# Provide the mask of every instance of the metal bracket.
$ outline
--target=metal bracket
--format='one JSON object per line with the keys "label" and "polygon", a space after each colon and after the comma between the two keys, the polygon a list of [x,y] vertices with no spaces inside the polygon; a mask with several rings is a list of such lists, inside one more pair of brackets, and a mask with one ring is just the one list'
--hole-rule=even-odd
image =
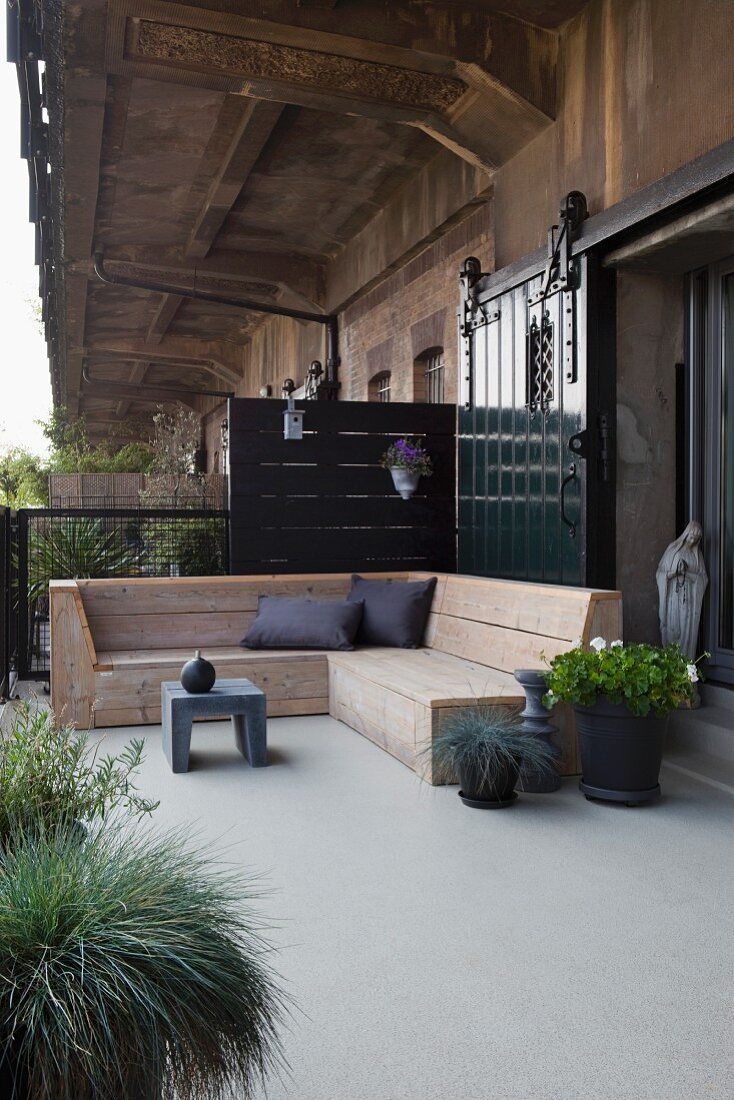
{"label": "metal bracket", "polygon": [[612,430],[608,414],[604,413],[598,415],[599,451],[599,456],[600,474],[602,482],[609,482],[611,479],[612,457]]}
{"label": "metal bracket", "polygon": [[584,459],[588,459],[588,430],[585,429],[569,438],[568,443],[569,449],[578,457]]}
{"label": "metal bracket", "polygon": [[575,463],[569,464],[569,474],[562,480],[560,496],[561,516],[562,522],[569,528],[569,537],[573,539],[576,535],[576,524],[567,517],[565,510],[565,492],[567,485],[576,479],[577,467]]}
{"label": "metal bracket", "polygon": [[581,191],[572,191],[567,194],[560,208],[559,224],[551,226],[548,232],[548,257],[542,279],[540,290],[528,299],[528,305],[532,306],[544,300],[553,293],[571,290],[575,287],[576,272],[572,257],[571,246],[581,224],[588,215],[587,200]]}
{"label": "metal bracket", "polygon": [[460,268],[460,282],[462,290],[462,310],[460,316],[460,335],[465,339],[464,354],[464,364],[461,380],[461,386],[463,397],[463,407],[468,410],[473,407],[473,349],[472,334],[479,328],[499,320],[500,311],[481,304],[478,299],[477,284],[483,276],[480,261],[475,257],[467,257]]}

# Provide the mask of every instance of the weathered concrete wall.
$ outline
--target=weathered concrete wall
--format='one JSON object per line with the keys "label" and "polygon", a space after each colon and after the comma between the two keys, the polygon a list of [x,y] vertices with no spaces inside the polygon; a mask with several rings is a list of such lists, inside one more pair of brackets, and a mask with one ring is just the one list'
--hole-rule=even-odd
{"label": "weathered concrete wall", "polygon": [[734,136],[734,71],[730,47],[734,11],[731,0],[596,0],[562,30],[559,79],[559,110],[556,122],[497,172],[494,178],[497,230],[495,251],[498,268],[545,244],[547,226],[557,220],[559,199],[571,189],[580,189],[588,196],[590,213],[595,214]]}
{"label": "weathered concrete wall", "polygon": [[655,578],[656,566],[667,544],[675,537],[675,364],[683,359],[683,288],[681,278],[619,271],[617,281],[617,401],[617,583],[624,595],[624,639],[659,643],[658,602]]}

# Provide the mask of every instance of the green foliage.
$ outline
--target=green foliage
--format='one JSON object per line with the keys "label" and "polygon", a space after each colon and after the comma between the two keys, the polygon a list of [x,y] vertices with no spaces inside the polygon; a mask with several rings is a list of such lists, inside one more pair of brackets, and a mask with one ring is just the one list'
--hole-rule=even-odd
{"label": "green foliage", "polygon": [[181,576],[215,576],[225,574],[224,521],[220,518],[187,518],[184,511],[180,518],[147,520],[142,521],[140,531],[148,562],[154,563],[159,576],[174,573]]}
{"label": "green foliage", "polygon": [[199,1100],[234,1095],[249,1099],[267,1071],[282,1064],[277,1030],[287,1005],[264,958],[269,949],[248,902],[256,895],[253,887],[211,867],[211,851],[192,851],[179,833],[155,837],[108,827],[82,840],[65,832],[20,833],[0,855],[0,1035],[12,1045],[16,1064],[30,1075],[28,1094],[36,1100]]}
{"label": "green foliage", "polygon": [[31,506],[48,506],[48,473],[42,459],[21,447],[12,447],[4,450],[0,455],[0,503],[13,509]]}
{"label": "green foliage", "polygon": [[454,782],[461,768],[476,769],[483,783],[493,785],[495,777],[509,765],[520,761],[521,766],[543,775],[552,769],[552,751],[548,744],[523,729],[517,711],[507,707],[478,705],[459,709],[447,719],[445,726],[439,735],[420,750],[420,754],[424,759],[433,761],[434,773],[439,782]]}
{"label": "green foliage", "polygon": [[677,645],[671,644],[663,648],[646,644],[623,645],[615,641],[608,647],[603,638],[592,639],[591,649],[585,650],[579,645],[549,662],[549,670],[545,676],[548,691],[543,702],[549,708],[559,701],[592,707],[600,695],[615,704],[624,703],[633,714],[643,716],[653,711],[659,716],[670,713],[682,703],[692,700],[694,682],[699,678],[695,663],[690,662]]}
{"label": "green foliage", "polygon": [[422,440],[404,437],[391,444],[380,459],[380,465],[388,469],[404,469],[424,477],[429,477],[433,474],[432,460],[426,449],[422,445]]}
{"label": "green foliage", "polygon": [[[47,421],[38,421],[50,446],[48,473],[121,473],[125,472],[146,473],[154,466],[154,453],[149,443],[126,438],[123,425],[118,433],[101,443],[95,444],[89,439],[84,416],[72,420],[65,407],[55,407]],[[135,430],[131,424],[129,430]]]}
{"label": "green foliage", "polygon": [[132,778],[142,762],[143,740],[133,740],[117,755],[99,755],[99,747],[90,747],[88,735],[58,724],[51,712],[24,704],[19,708],[9,733],[0,740],[0,841],[5,842],[18,826],[34,830],[39,822],[46,830],[64,826],[72,828],[106,819],[111,811],[119,809],[135,815],[149,814],[159,805],[139,796]]}
{"label": "green foliage", "polygon": [[83,517],[66,517],[62,523],[57,520],[33,524],[29,540],[28,587],[29,601],[33,601],[48,594],[48,584],[51,579],[72,579],[123,576],[135,576],[140,572],[141,558],[139,547],[134,543],[127,541],[118,526],[106,531],[99,520]]}
{"label": "green foliage", "polygon": [[185,409],[179,406],[171,409],[160,406],[153,418],[154,431],[151,447],[153,454],[151,472],[166,475],[186,475],[192,473],[195,467],[195,456],[200,444],[201,434],[200,416],[191,409]]}

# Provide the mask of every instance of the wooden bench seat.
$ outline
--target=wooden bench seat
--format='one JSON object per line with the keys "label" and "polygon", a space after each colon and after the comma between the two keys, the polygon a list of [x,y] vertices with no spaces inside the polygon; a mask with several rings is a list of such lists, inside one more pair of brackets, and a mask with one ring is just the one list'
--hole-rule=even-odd
{"label": "wooden bench seat", "polygon": [[[83,728],[160,723],[160,683],[174,678],[197,647],[214,663],[220,678],[248,678],[266,693],[269,716],[328,713],[355,728],[431,781],[431,766],[418,753],[423,744],[436,736],[453,712],[478,702],[519,707],[525,699],[512,673],[518,668],[543,668],[543,659],[564,651],[577,639],[587,642],[598,633],[610,640],[621,636],[621,594],[454,575],[439,575],[423,647],[417,650],[367,647],[348,652],[274,650],[248,651],[237,645],[255,616],[259,595],[301,595],[316,598],[344,598],[350,587],[350,574],[329,574],[321,576],[240,577],[56,581],[51,583],[52,704],[57,714]],[[561,708],[561,770],[567,775],[579,770],[571,712]],[[380,573],[374,579],[424,579],[430,574]]]}

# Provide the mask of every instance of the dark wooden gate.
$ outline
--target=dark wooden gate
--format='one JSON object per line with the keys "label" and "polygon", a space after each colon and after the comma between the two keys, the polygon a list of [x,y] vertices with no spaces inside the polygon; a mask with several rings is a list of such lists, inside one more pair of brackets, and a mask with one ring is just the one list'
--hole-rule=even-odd
{"label": "dark wooden gate", "polygon": [[498,277],[483,279],[465,265],[463,406],[459,411],[458,565],[461,572],[572,585],[614,586],[614,289],[613,276],[599,269],[594,255],[578,254],[573,258],[568,279],[559,275],[559,268],[537,262],[503,286]]}
{"label": "dark wooden gate", "polygon": [[[278,400],[232,399],[229,404],[230,567],[233,574],[271,574],[424,569],[439,572],[456,571],[455,477],[456,413],[455,406],[394,403],[297,401],[297,407],[304,409],[303,440],[283,439],[283,414],[287,403]],[[434,476],[421,479],[416,495],[407,502],[395,493],[389,473],[378,464],[388,445],[401,436],[421,437],[434,462]]]}

